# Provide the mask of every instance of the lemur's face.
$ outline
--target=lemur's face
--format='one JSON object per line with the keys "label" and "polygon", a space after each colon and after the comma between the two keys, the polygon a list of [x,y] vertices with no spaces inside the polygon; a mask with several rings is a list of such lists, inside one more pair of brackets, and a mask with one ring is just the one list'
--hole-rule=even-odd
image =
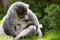
{"label": "lemur's face", "polygon": [[26,8],[23,6],[17,6],[16,11],[18,17],[21,18],[25,18],[23,17],[27,14],[26,11],[27,13],[27,8]]}

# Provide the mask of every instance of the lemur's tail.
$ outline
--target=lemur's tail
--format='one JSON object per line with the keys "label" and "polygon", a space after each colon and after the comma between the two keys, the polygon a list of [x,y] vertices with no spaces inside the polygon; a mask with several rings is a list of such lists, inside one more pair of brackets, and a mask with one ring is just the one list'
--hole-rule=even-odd
{"label": "lemur's tail", "polygon": [[4,30],[2,26],[2,23],[0,26],[0,34],[1,34],[5,35]]}

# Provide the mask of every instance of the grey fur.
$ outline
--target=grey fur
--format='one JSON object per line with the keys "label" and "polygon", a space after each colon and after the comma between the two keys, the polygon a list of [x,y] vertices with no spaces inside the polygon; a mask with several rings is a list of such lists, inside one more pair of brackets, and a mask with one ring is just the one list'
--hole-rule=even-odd
{"label": "grey fur", "polygon": [[[33,27],[33,26],[31,28],[34,28],[34,30],[33,29],[30,29],[30,27],[28,27],[27,29],[25,29],[26,32],[31,33],[31,31],[30,30],[33,30],[34,31],[35,30],[35,31],[38,31],[36,32],[38,34],[38,37],[42,37],[42,33],[40,28],[39,25],[40,25],[38,20],[36,16],[29,8],[29,5],[25,3],[22,2],[16,2],[14,3],[10,6],[9,10],[7,11],[7,13],[3,19],[2,27],[4,28],[4,30],[8,30],[10,32],[11,36],[16,36],[16,39],[20,38],[21,36],[26,36],[26,35],[29,35],[26,33],[26,35],[22,35],[20,34],[18,35],[16,34],[16,32],[14,31],[14,27],[17,24],[15,23],[16,22],[15,19],[18,19],[18,18],[16,18],[16,12],[15,9],[16,7],[21,5],[21,6],[24,6],[25,8],[27,8],[27,12],[26,13],[27,13],[27,16],[25,16],[25,19],[29,19],[30,20],[33,21],[35,26]],[[20,32],[24,34],[25,32]],[[34,27],[36,27],[36,29]],[[36,30],[36,29],[38,29]],[[23,30],[24,31],[24,30]],[[27,30],[27,31],[26,30]],[[30,32],[29,31],[30,31]],[[6,33],[6,32],[5,32]]]}

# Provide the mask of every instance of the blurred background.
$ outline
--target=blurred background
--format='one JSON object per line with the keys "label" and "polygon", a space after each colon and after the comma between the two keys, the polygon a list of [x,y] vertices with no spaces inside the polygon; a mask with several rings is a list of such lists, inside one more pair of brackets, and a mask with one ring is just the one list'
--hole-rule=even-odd
{"label": "blurred background", "polygon": [[[10,7],[11,4],[15,2],[20,1],[24,2],[30,5],[30,8],[36,15],[37,16],[40,23],[41,24],[43,25],[43,28],[41,28],[43,33],[43,37],[40,39],[39,40],[60,40],[60,21],[59,21],[60,20],[60,0],[0,0],[0,25],[2,23],[2,20],[4,16],[6,14],[9,7]],[[5,38],[4,36],[3,37],[2,36],[0,37],[1,40],[13,40],[13,39],[9,39],[9,38],[7,39],[7,38]],[[34,37],[31,39],[30,40],[38,40]],[[28,38],[27,40],[29,40]],[[3,39],[2,38],[3,38]]]}

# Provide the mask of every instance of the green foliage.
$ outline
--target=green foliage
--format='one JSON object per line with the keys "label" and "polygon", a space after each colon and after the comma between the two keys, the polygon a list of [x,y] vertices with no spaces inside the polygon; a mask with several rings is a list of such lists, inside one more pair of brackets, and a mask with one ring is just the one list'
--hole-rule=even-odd
{"label": "green foliage", "polygon": [[0,40],[15,40],[11,37],[10,39],[8,36],[4,36],[0,34]]}
{"label": "green foliage", "polygon": [[[55,29],[55,30],[57,29],[60,28],[60,27],[58,27],[58,23],[60,24],[59,21],[56,20],[59,20],[60,18],[59,16],[56,15],[60,15],[60,11],[59,10],[60,10],[60,6],[55,4],[52,4],[50,6],[45,9],[45,11],[47,15],[44,17],[44,19],[48,19],[46,21],[48,20],[47,24],[48,23],[48,27],[49,29]],[[58,22],[58,23],[57,22]]]}

